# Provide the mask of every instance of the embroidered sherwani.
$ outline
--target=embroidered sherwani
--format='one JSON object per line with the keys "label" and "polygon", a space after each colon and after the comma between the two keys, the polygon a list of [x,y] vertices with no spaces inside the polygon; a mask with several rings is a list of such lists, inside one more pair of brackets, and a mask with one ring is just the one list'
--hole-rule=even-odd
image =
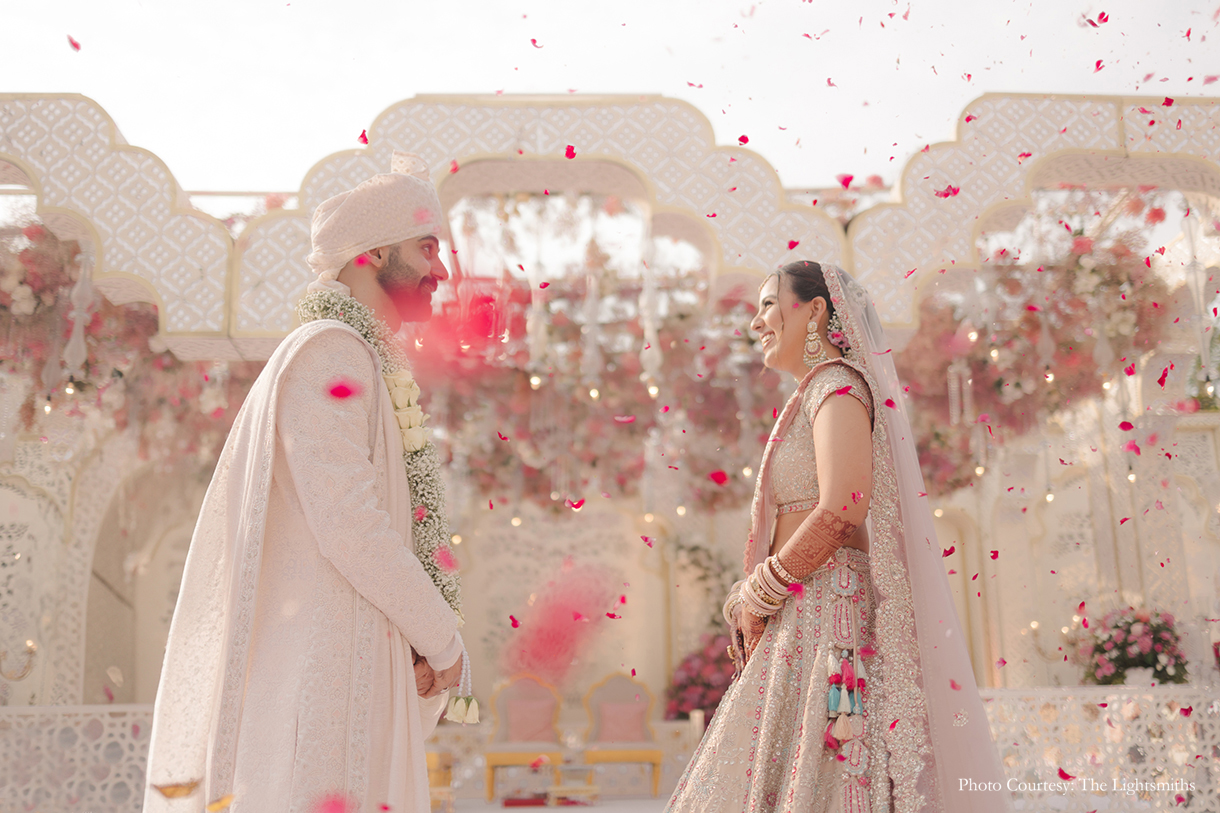
{"label": "embroidered sherwani", "polygon": [[[424,745],[444,706],[444,696],[425,701],[416,695],[411,646],[439,670],[453,665],[463,650],[457,619],[412,551],[409,491],[402,460],[402,441],[376,351],[354,330],[337,320],[318,320],[297,329],[282,343],[252,388],[226,444],[198,520],[170,632],[154,717],[144,809],[147,813],[193,809],[232,793],[231,813],[307,813],[323,797],[336,793],[357,802],[361,811],[429,811]],[[189,803],[168,799],[151,785],[178,785],[200,782]]]}

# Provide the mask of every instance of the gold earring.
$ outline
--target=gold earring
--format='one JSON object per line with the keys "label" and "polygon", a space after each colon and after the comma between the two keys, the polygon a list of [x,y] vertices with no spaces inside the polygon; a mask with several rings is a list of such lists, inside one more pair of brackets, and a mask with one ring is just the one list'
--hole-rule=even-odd
{"label": "gold earring", "polygon": [[819,363],[829,359],[822,342],[815,319],[811,319],[807,326],[807,337],[804,347],[803,360],[806,367],[810,369]]}

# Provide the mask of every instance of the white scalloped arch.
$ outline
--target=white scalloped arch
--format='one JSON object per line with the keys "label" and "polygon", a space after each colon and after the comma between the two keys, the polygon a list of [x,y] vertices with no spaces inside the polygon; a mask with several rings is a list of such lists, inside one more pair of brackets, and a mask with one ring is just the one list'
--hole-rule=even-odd
{"label": "white scalloped arch", "polygon": [[[1209,98],[1180,99],[1165,107],[1163,98],[1013,94],[986,94],[968,105],[959,118],[956,141],[933,144],[906,162],[900,181],[900,202],[876,206],[855,217],[848,229],[851,270],[873,295],[881,319],[889,328],[916,328],[920,284],[943,268],[979,266],[976,239],[984,223],[994,228],[1019,218],[1029,205],[1031,190],[1064,181],[1100,186],[1144,183],[1217,195],[1220,191],[1220,99]],[[953,196],[938,197],[949,185],[961,190]]]}

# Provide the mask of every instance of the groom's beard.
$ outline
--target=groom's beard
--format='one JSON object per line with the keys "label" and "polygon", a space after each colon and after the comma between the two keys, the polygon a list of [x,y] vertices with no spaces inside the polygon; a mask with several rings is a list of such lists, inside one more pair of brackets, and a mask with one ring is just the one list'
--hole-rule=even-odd
{"label": "groom's beard", "polygon": [[386,265],[377,273],[377,281],[392,301],[402,320],[406,322],[421,322],[430,320],[432,311],[431,304],[431,296],[438,284],[430,273],[431,268],[421,262],[423,269],[414,267],[402,256],[401,248],[395,245],[388,253]]}

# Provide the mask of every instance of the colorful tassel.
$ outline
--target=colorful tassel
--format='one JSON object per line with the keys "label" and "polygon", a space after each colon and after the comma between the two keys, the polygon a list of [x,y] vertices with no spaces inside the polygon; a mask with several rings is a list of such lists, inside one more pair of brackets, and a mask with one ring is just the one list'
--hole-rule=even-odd
{"label": "colorful tassel", "polygon": [[856,678],[858,685],[862,685],[863,681],[866,676],[864,664],[862,661],[858,661],[858,664],[855,670]]}
{"label": "colorful tassel", "polygon": [[844,684],[848,690],[854,690],[856,686],[856,677],[850,661],[844,659],[842,673]]}
{"label": "colorful tassel", "polygon": [[833,735],[841,742],[851,738],[852,733],[849,715],[845,714],[841,714],[835,721],[832,731]]}
{"label": "colorful tassel", "polygon": [[839,740],[834,737],[831,730],[835,722],[828,722],[828,724],[824,736],[825,745],[829,748],[837,750],[840,746]]}
{"label": "colorful tassel", "polygon": [[837,712],[840,701],[840,689],[837,685],[831,687],[829,691],[828,702],[828,707],[829,713],[833,713]]}
{"label": "colorful tassel", "polygon": [[850,692],[846,690],[842,690],[839,695],[839,700],[837,708],[837,711],[843,714],[849,714],[851,710]]}
{"label": "colorful tassel", "polygon": [[865,681],[863,677],[858,677],[856,681],[856,686],[857,690],[863,690],[865,687]]}
{"label": "colorful tassel", "polygon": [[851,708],[853,714],[862,714],[862,702],[860,697],[860,693],[858,691],[850,693]]}

